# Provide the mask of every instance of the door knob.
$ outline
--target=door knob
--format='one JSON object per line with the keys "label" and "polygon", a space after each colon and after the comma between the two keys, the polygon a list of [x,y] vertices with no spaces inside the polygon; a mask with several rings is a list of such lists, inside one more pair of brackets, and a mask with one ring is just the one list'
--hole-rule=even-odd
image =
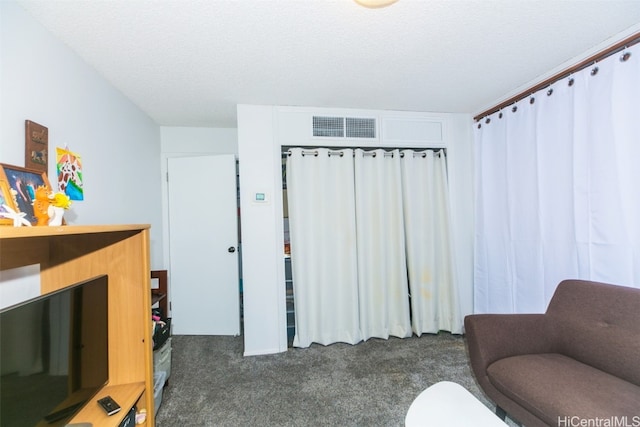
{"label": "door knob", "polygon": [[234,249],[236,248],[232,246],[228,248],[228,252],[230,253],[234,253],[236,249]]}

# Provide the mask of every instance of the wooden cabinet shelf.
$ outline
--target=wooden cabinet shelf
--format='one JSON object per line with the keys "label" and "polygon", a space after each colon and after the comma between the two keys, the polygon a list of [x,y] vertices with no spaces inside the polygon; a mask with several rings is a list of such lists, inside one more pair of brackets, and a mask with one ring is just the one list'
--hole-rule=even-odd
{"label": "wooden cabinet shelf", "polygon": [[[134,405],[139,409],[146,409],[147,417],[146,426],[155,426],[152,341],[149,309],[151,305],[149,245],[149,225],[109,225],[97,226],[28,227],[18,228],[0,226],[0,270],[39,264],[40,295],[47,294],[105,273],[108,277],[108,322],[109,382],[72,418],[71,423],[90,422],[95,427],[116,427]],[[97,403],[97,399],[110,394],[123,409],[117,414],[108,418]]]}
{"label": "wooden cabinet shelf", "polygon": [[122,408],[120,412],[109,417],[102,408],[95,401],[106,396],[110,396],[117,402],[137,402],[141,397],[145,391],[145,382],[136,382],[138,383],[124,384],[104,387],[95,397],[92,401],[85,405],[79,413],[74,418],[74,420],[82,419],[83,420],[91,420],[93,427],[108,427],[120,424],[128,412],[132,405],[125,406],[121,404]]}
{"label": "wooden cabinet shelf", "polygon": [[151,288],[152,305],[158,303],[163,315],[169,318],[168,305],[168,283],[167,285],[168,277],[167,270],[155,270],[151,272],[151,279],[158,279],[158,288]]}
{"label": "wooden cabinet shelf", "polygon": [[155,292],[154,293],[155,289],[152,289],[152,305],[154,305],[163,301],[167,296],[167,294],[165,293]]}

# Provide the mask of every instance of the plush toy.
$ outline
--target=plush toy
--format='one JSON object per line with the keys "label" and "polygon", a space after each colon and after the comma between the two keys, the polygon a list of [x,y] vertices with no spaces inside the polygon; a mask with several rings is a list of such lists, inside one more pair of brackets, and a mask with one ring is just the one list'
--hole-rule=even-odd
{"label": "plush toy", "polygon": [[64,209],[68,209],[70,207],[71,203],[70,197],[63,193],[59,192],[49,195],[49,198],[51,202],[51,205],[55,207],[60,207]]}
{"label": "plush toy", "polygon": [[49,197],[49,193],[46,187],[42,186],[38,186],[35,192],[35,199],[33,203],[34,215],[37,219],[36,226],[44,226],[48,225],[49,217],[48,210],[50,203]]}

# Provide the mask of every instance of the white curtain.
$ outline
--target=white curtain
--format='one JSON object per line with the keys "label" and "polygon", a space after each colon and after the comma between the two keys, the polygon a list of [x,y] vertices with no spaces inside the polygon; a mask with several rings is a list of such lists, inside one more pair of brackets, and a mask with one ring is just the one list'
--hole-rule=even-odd
{"label": "white curtain", "polygon": [[288,198],[292,272],[296,328],[293,346],[306,347],[313,342],[328,344],[339,341],[353,344],[363,339],[411,336],[412,331],[418,334],[443,330],[461,333],[461,321],[454,278],[452,273],[445,158],[429,151],[414,157],[413,151],[406,150],[402,160],[399,151],[330,150],[321,148],[310,150],[292,148],[288,157],[286,175]]}
{"label": "white curtain", "polygon": [[299,347],[308,347],[313,341],[325,345],[336,342],[356,343],[362,340],[359,327],[358,285],[353,154],[353,150],[332,151],[330,156],[328,149],[319,148],[312,151],[293,148],[287,160],[287,186],[292,268],[296,330],[293,345]]}
{"label": "white curtain", "polygon": [[410,150],[404,150],[401,160],[407,260],[411,297],[412,324],[413,332],[419,336],[423,333],[436,333],[441,330],[462,333],[462,322],[453,265],[446,162],[444,151],[416,153]]}
{"label": "white curtain", "polygon": [[399,337],[407,337],[411,335],[406,262],[400,162],[400,154],[398,150],[386,154],[381,149],[366,153],[358,148],[354,157],[355,175],[356,210],[360,321],[360,327],[364,341],[372,337],[387,338],[391,335]]}
{"label": "white curtain", "polygon": [[640,172],[637,162],[640,157],[640,49],[636,46],[625,51],[631,55],[622,60],[623,54],[616,54],[586,69],[559,81],[510,107],[481,121],[475,131],[476,157],[476,225],[475,248],[475,312],[543,312],[560,280],[570,278],[587,279],[640,287]]}

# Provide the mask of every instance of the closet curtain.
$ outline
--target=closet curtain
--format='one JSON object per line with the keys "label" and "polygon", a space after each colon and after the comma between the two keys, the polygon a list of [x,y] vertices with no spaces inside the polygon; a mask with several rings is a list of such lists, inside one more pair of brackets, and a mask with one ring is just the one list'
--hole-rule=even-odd
{"label": "closet curtain", "polygon": [[290,236],[296,331],[293,343],[295,347],[308,347],[313,341],[325,345],[336,342],[356,343],[362,340],[359,323],[358,282],[356,239],[355,195],[353,151],[349,150],[332,151],[331,156],[328,149],[320,148],[314,150],[317,154],[303,154],[303,149],[293,148],[287,160],[287,184]]}
{"label": "closet curtain", "polygon": [[456,333],[462,333],[462,320],[454,274],[447,174],[444,150],[416,153],[411,150],[404,150],[402,158],[402,182],[407,260],[411,297],[412,323],[413,332],[419,336],[423,333],[436,333],[442,329]]}
{"label": "closet curtain", "polygon": [[560,280],[572,278],[594,280],[640,288],[640,192],[637,187],[640,182],[640,167],[636,164],[640,158],[640,51],[637,45],[626,50],[627,55],[616,54],[586,69],[561,80],[506,109],[483,119],[475,129],[476,165],[476,210],[474,312],[506,313],[543,312]]}
{"label": "closet curtain", "polygon": [[292,148],[287,159],[286,173],[296,329],[293,346],[306,347],[314,342],[326,345],[335,342],[353,343],[371,338],[405,337],[426,332],[437,332],[442,329],[461,333],[461,323],[457,294],[452,269],[445,158],[429,151],[415,155],[412,150],[386,152],[380,149],[366,152],[360,149],[331,150],[323,148],[308,150]]}
{"label": "closet curtain", "polygon": [[400,154],[398,150],[387,153],[381,149],[366,153],[361,149],[356,149],[354,158],[355,177],[358,271],[359,278],[358,283],[360,315],[360,327],[364,341],[372,337],[387,338],[391,335],[399,337],[407,337],[411,335],[411,329],[409,311],[409,295],[405,251],[402,183],[400,163]]}

